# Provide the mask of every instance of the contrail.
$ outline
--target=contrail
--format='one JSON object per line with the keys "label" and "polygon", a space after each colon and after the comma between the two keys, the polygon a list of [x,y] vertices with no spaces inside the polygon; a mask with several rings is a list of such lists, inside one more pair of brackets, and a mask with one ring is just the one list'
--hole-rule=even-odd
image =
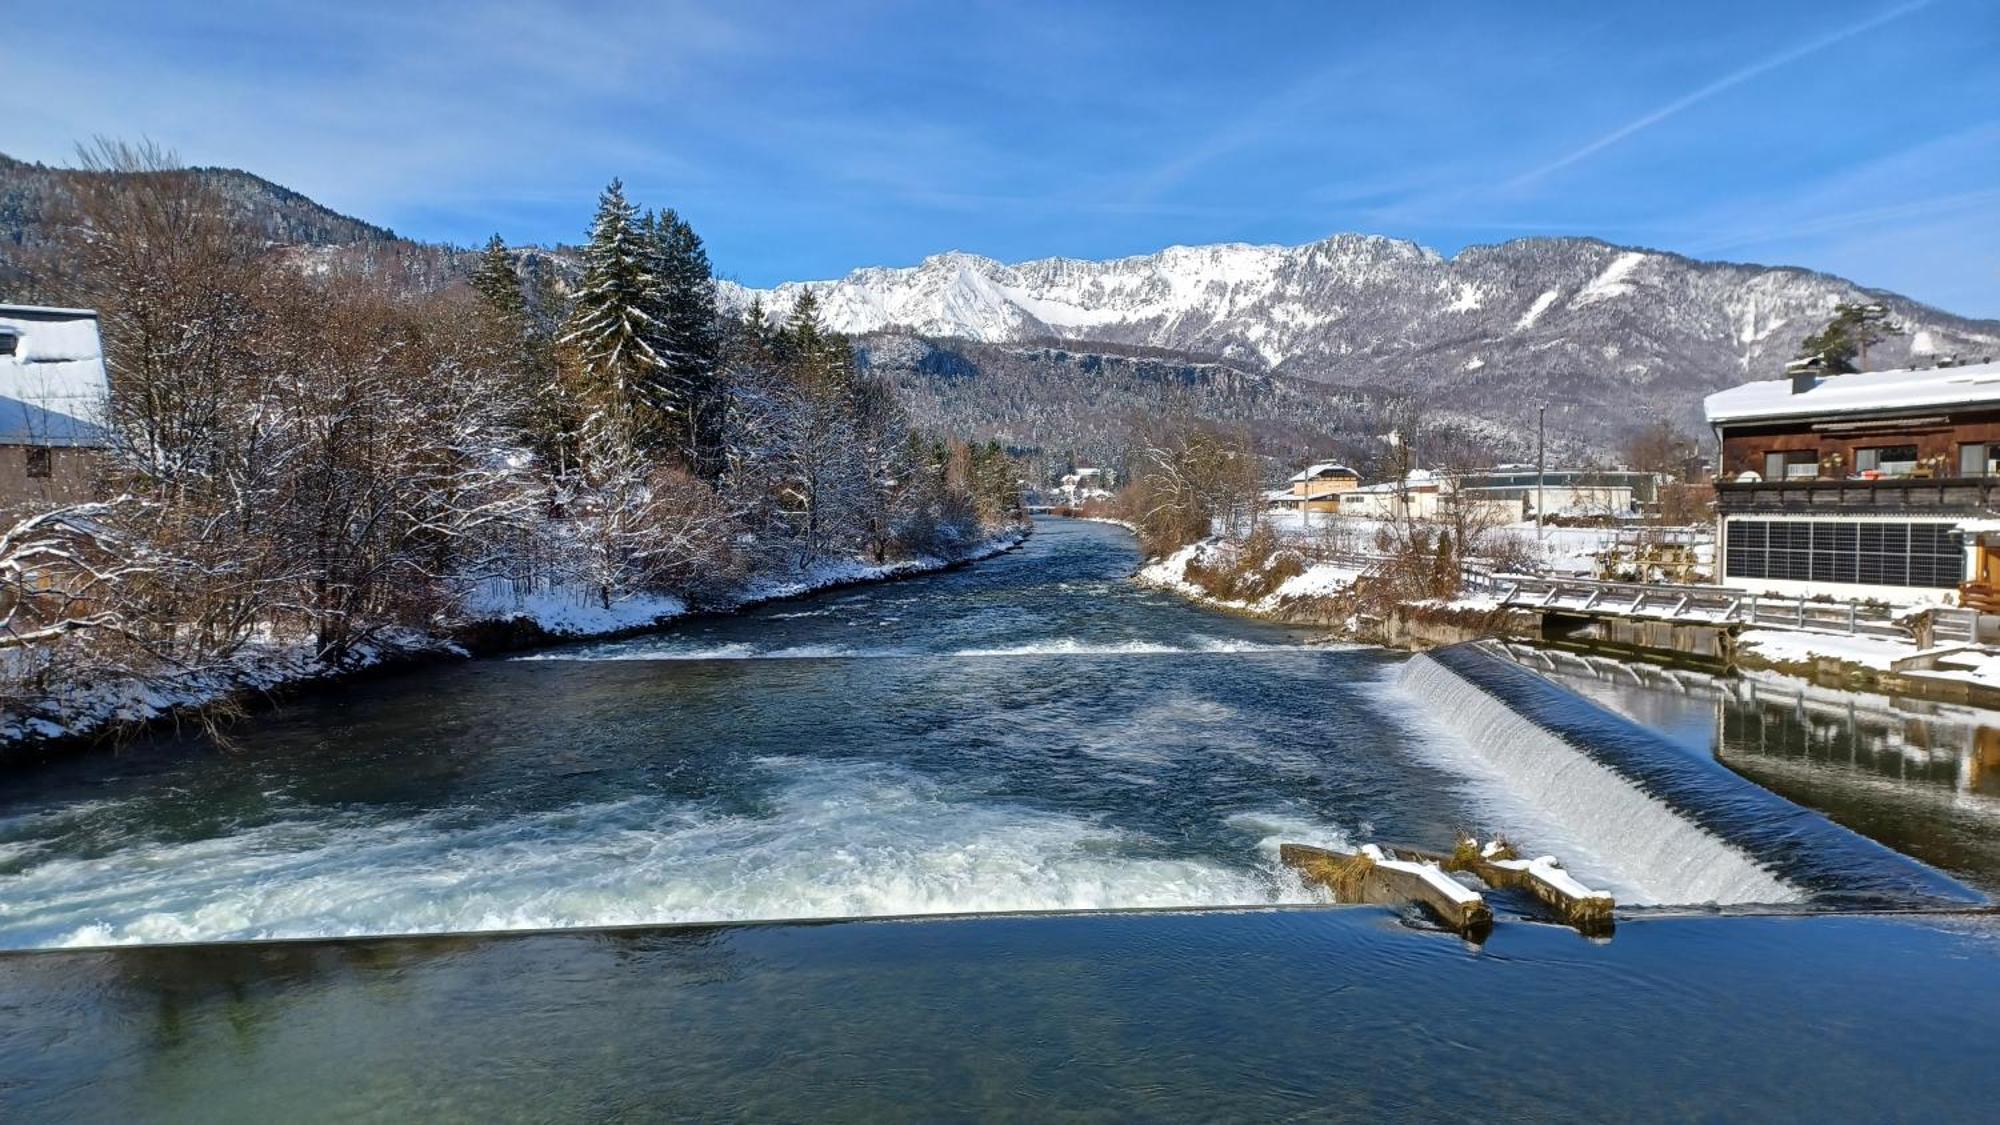
{"label": "contrail", "polygon": [[1718,79],[1600,137],[1552,162],[1525,173],[1507,182],[1507,189],[1522,187],[1586,158],[1603,149],[1675,115],[1691,106],[1758,76],[1930,6],[1935,0],[1914,0],[1882,12],[1871,18],[1799,45]]}

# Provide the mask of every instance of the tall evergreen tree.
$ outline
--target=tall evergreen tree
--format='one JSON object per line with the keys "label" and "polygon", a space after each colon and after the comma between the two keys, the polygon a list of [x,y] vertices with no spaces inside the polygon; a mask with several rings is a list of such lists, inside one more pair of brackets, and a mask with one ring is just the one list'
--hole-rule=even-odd
{"label": "tall evergreen tree", "polygon": [[649,308],[657,326],[655,347],[663,362],[658,378],[661,401],[672,416],[672,432],[668,437],[690,467],[711,480],[720,471],[723,397],[718,374],[722,340],[716,308],[713,274],[704,246],[687,222],[670,209],[656,215],[648,214],[643,224],[647,242],[649,271],[655,282]]}
{"label": "tall evergreen tree", "polygon": [[515,271],[512,260],[501,237],[496,233],[489,240],[471,277],[470,284],[496,323],[525,336],[528,326],[528,314],[520,280]]}
{"label": "tall evergreen tree", "polygon": [[656,428],[649,417],[660,409],[653,396],[664,361],[654,345],[660,329],[652,313],[655,281],[648,269],[649,252],[636,207],[626,199],[621,182],[615,178],[602,195],[584,256],[585,269],[559,343],[571,352],[588,396],[626,416],[635,435]]}

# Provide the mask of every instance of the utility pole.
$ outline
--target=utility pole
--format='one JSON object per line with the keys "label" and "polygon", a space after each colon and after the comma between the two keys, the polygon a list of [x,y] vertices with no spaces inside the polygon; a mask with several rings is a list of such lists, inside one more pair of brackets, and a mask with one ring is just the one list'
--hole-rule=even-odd
{"label": "utility pole", "polygon": [[1545,425],[1546,405],[1538,407],[1537,449],[1536,529],[1538,545],[1542,543],[1544,536],[1544,487],[1546,466],[1545,455]]}

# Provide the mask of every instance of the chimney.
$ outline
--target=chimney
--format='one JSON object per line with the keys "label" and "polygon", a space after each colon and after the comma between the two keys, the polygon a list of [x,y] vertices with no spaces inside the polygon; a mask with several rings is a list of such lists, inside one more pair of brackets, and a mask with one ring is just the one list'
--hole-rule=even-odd
{"label": "chimney", "polygon": [[1819,375],[1825,365],[1824,357],[1814,356],[1795,360],[1787,364],[1785,371],[1791,382],[1791,393],[1795,395],[1809,391],[1817,385]]}

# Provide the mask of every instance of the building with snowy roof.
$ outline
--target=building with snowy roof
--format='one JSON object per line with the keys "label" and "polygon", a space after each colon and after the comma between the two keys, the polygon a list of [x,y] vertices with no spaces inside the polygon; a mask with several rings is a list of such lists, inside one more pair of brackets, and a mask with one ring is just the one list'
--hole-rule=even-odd
{"label": "building with snowy roof", "polygon": [[87,498],[98,473],[98,452],[111,444],[106,421],[108,387],[97,314],[89,310],[0,305],[0,513],[15,513],[27,508],[73,502]]}
{"label": "building with snowy roof", "polygon": [[2000,508],[2000,363],[1982,362],[1829,376],[1798,365],[1782,379],[1745,384],[1708,396],[1703,406],[1720,448],[1716,488],[1721,582],[1732,587],[1788,595],[1830,594],[1908,603],[1953,601],[2000,608],[2000,531],[1988,530]]}
{"label": "building with snowy roof", "polygon": [[1313,463],[1290,477],[1285,488],[1266,493],[1267,504],[1274,508],[1315,512],[1336,512],[1340,510],[1340,495],[1360,487],[1360,476],[1356,471],[1341,463]]}

